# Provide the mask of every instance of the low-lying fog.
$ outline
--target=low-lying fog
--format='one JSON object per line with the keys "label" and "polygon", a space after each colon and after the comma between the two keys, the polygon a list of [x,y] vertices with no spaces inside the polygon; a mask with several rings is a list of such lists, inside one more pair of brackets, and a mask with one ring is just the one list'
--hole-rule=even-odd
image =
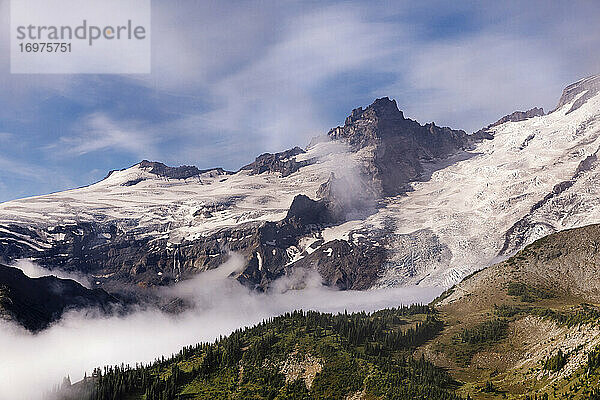
{"label": "low-lying fog", "polygon": [[[242,265],[242,258],[234,253],[227,262],[217,269],[203,273],[191,280],[185,281],[165,290],[165,295],[181,297],[196,305],[191,309],[176,316],[165,314],[159,311],[143,310],[120,317],[99,316],[93,312],[69,312],[59,322],[39,334],[32,334],[11,323],[0,322],[0,399],[38,399],[68,374],[74,383],[98,366],[124,363],[149,362],[162,355],[166,356],[178,351],[181,347],[203,341],[211,341],[240,327],[252,325],[264,319],[296,309],[309,309],[327,312],[360,311],[371,311],[391,306],[415,303],[428,303],[441,292],[440,288],[412,287],[366,291],[338,291],[322,286],[318,276],[308,277],[309,284],[302,290],[284,290],[294,285],[294,278],[283,278],[276,282],[274,293],[266,294],[251,292],[229,276]],[[42,272],[29,266],[29,272],[39,276]]]}

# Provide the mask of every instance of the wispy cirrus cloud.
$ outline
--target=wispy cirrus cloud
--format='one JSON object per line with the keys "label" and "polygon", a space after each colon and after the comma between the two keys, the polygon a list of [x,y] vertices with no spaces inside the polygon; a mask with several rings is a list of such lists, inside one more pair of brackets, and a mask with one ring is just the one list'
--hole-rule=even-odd
{"label": "wispy cirrus cloud", "polygon": [[404,75],[405,82],[396,82],[382,91],[390,93],[396,93],[398,97],[421,98],[416,102],[411,101],[404,105],[409,114],[416,116],[421,122],[433,121],[473,131],[502,116],[518,109],[527,109],[537,106],[544,106],[548,111],[557,101],[564,82],[555,54],[543,52],[535,40],[520,39],[504,34],[490,33],[473,37],[437,41],[423,46],[412,59]]}
{"label": "wispy cirrus cloud", "polygon": [[48,146],[48,150],[55,151],[60,150],[61,154],[69,154],[77,156],[83,156],[89,153],[100,151],[119,151],[129,153],[139,157],[152,156],[157,153],[155,146],[156,141],[152,135],[153,131],[144,130],[145,125],[137,121],[123,120],[118,121],[103,113],[99,112],[88,115],[76,124],[78,130],[74,135],[60,137],[57,143]]}
{"label": "wispy cirrus cloud", "polygon": [[353,6],[324,8],[290,19],[282,30],[279,38],[258,57],[245,65],[209,85],[209,92],[218,104],[214,109],[204,114],[206,126],[212,129],[229,132],[235,132],[242,128],[251,130],[269,149],[277,149],[304,141],[327,128],[327,117],[320,106],[323,86],[343,74],[363,69],[377,71],[377,64],[402,49],[400,29],[391,29],[387,23],[366,21],[359,9]]}
{"label": "wispy cirrus cloud", "polygon": [[72,187],[75,182],[54,167],[43,166],[38,163],[26,162],[18,158],[10,157],[0,152],[0,202],[14,198],[24,197],[31,194],[23,188],[29,185],[33,187],[40,188],[44,191],[52,191],[54,187]]}
{"label": "wispy cirrus cloud", "polygon": [[6,172],[10,172],[12,174],[30,178],[35,178],[44,179],[41,177],[43,169],[37,166],[19,161],[6,156],[0,155],[0,169]]}

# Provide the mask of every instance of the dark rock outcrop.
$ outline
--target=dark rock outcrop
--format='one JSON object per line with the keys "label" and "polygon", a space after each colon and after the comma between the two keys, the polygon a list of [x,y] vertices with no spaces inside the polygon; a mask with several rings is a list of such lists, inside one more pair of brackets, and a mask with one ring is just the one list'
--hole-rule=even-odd
{"label": "dark rock outcrop", "polygon": [[319,245],[313,252],[287,268],[288,274],[298,269],[315,270],[319,273],[325,285],[336,287],[342,290],[365,290],[371,287],[380,276],[381,268],[387,257],[387,251],[382,246],[361,246],[354,243],[341,240],[334,240]]}
{"label": "dark rock outcrop", "polygon": [[83,308],[93,308],[108,312],[121,302],[101,289],[87,289],[76,282],[68,279],[61,279],[51,276],[36,278],[29,278],[20,269],[0,265],[0,314],[15,320],[31,331],[38,331],[45,328],[51,323],[59,319],[65,311]]}
{"label": "dark rock outcrop", "polygon": [[280,172],[283,178],[292,174],[302,167],[311,164],[309,160],[297,162],[294,157],[305,152],[304,150],[299,147],[293,147],[295,148],[274,154],[270,153],[265,153],[257,157],[254,162],[241,168],[241,170],[250,170],[252,174],[261,174],[267,172]]}
{"label": "dark rock outcrop", "polygon": [[138,178],[126,182],[122,184],[120,185],[125,187],[137,185],[139,183],[145,180],[144,178]]}
{"label": "dark rock outcrop", "polygon": [[225,174],[228,172],[221,168],[215,168],[200,170],[194,166],[187,166],[187,165],[176,167],[171,167],[159,162],[155,162],[144,160],[139,165],[141,168],[148,169],[150,173],[163,177],[174,179],[186,179],[200,175],[207,172],[214,171],[220,174]]}
{"label": "dark rock outcrop", "polygon": [[501,118],[494,123],[488,126],[488,128],[502,124],[508,122],[519,122],[531,118],[545,115],[543,108],[534,107],[526,111],[516,111]]}
{"label": "dark rock outcrop", "polygon": [[[497,121],[491,124],[486,127],[479,130],[474,135],[486,138],[487,139],[492,139],[493,137],[490,133],[490,129],[494,127],[502,124],[508,122],[519,122],[531,118],[545,115],[543,108],[534,107],[526,111],[516,111],[501,118]],[[534,137],[532,136],[529,140],[530,140]]]}
{"label": "dark rock outcrop", "polygon": [[294,199],[286,216],[286,220],[296,221],[301,224],[305,225],[312,224],[323,224],[332,222],[334,219],[325,201],[321,200],[313,200],[304,195],[297,195]]}
{"label": "dark rock outcrop", "polygon": [[[187,165],[176,167],[170,167],[160,162],[144,160],[136,165],[143,169],[149,170],[148,172],[161,177],[172,179],[186,179],[199,176],[206,173],[213,172],[218,175],[227,175],[232,173],[219,167],[201,170],[194,166],[187,166]],[[140,178],[123,183],[122,186],[132,186],[144,180],[144,178]],[[109,177],[118,170],[111,170],[104,179]]]}

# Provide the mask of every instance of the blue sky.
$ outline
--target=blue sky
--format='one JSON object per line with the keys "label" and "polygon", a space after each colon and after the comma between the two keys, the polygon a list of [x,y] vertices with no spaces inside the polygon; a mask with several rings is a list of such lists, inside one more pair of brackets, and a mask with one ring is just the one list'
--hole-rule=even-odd
{"label": "blue sky", "polygon": [[13,75],[9,74],[8,0],[0,0],[0,50],[4,55],[0,60],[0,201],[78,187],[101,179],[110,170],[128,167],[143,159],[159,160],[171,165],[192,164],[202,168],[220,166],[235,170],[261,153],[279,151],[296,145],[305,146],[312,137],[342,123],[351,109],[369,104],[379,96],[394,97],[406,115],[423,123],[432,121],[471,132],[514,110],[542,106],[547,110],[555,107],[563,87],[579,78],[600,72],[600,3],[593,1],[472,1],[405,1],[367,2],[277,1],[237,2],[178,0],[152,1],[152,75]]}

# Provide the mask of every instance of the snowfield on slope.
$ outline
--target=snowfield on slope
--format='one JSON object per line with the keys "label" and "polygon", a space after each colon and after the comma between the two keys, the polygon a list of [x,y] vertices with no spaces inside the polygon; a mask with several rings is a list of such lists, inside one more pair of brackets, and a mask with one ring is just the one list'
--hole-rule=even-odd
{"label": "snowfield on slope", "polygon": [[119,228],[141,237],[145,236],[168,237],[171,243],[179,243],[184,240],[191,240],[226,227],[232,227],[247,222],[276,221],[284,218],[295,196],[302,193],[314,199],[320,185],[328,179],[331,172],[354,173],[362,153],[349,153],[344,145],[334,142],[323,142],[314,146],[302,155],[304,159],[317,158],[316,162],[291,175],[282,178],[279,173],[265,173],[251,176],[246,169],[233,174],[220,174],[215,170],[187,179],[171,179],[154,174],[138,165],[124,170],[112,172],[106,179],[87,187],[46,195],[0,203],[0,225],[21,224],[44,228],[58,225],[92,221],[97,222],[118,222]]}
{"label": "snowfield on slope", "polygon": [[[412,183],[413,192],[390,200],[388,205],[365,222],[377,224],[393,219],[397,234],[407,234],[423,228],[433,231],[453,254],[448,263],[443,265],[423,265],[419,274],[409,278],[387,274],[382,278],[381,285],[419,283],[425,285],[450,286],[472,272],[495,262],[504,242],[505,233],[539,201],[552,192],[555,185],[572,178],[581,162],[597,151],[600,145],[600,96],[596,96],[575,111],[566,115],[571,103],[548,115],[519,122],[508,122],[492,128],[493,140],[484,141],[473,150],[469,158],[433,172],[429,181]],[[600,222],[598,199],[600,192],[599,185],[586,185],[586,191],[580,191],[577,184],[568,191],[575,191],[582,201],[590,204],[565,220],[548,214],[545,223],[559,230]],[[551,232],[540,232],[528,239],[527,244]]]}

